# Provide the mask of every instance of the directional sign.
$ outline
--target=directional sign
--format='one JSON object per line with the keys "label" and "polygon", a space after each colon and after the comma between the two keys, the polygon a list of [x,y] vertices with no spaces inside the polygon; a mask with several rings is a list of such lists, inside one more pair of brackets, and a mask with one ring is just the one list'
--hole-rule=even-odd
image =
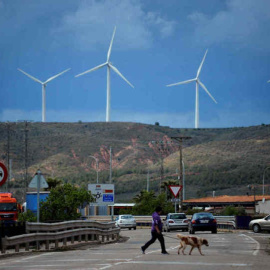
{"label": "directional sign", "polygon": [[100,206],[102,205],[106,205],[113,204],[114,202],[114,185],[112,184],[89,184],[88,186],[88,190],[92,192],[91,193],[95,199],[94,205],[95,204]]}
{"label": "directional sign", "polygon": [[0,161],[0,186],[2,186],[6,181],[8,176],[8,172],[6,166],[2,163]]}
{"label": "directional sign", "polygon": [[40,177],[40,188],[48,188],[48,184],[45,179],[43,175],[42,174],[38,175],[37,172],[31,181],[28,187],[31,188],[37,188],[38,186],[38,177]]}
{"label": "directional sign", "polygon": [[183,186],[181,185],[170,185],[169,187],[171,191],[175,198],[179,195],[179,193],[182,189]]}

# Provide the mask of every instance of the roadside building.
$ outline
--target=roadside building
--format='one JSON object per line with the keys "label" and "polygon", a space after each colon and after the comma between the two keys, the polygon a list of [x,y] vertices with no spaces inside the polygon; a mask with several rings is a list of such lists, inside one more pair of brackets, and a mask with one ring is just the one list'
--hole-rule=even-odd
{"label": "roadside building", "polygon": [[222,196],[209,197],[201,198],[189,199],[183,201],[183,206],[190,208],[194,208],[211,209],[215,213],[220,213],[226,206],[243,207],[247,214],[252,214],[256,213],[265,214],[270,214],[270,195],[257,195],[253,196],[249,195],[241,196],[230,196],[224,195]]}

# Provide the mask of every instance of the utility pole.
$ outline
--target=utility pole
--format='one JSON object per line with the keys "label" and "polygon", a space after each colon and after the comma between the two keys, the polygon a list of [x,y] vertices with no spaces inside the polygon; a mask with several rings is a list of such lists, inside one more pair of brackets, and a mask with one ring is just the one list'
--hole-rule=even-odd
{"label": "utility pole", "polygon": [[[179,163],[179,185],[183,187],[183,166],[182,149],[182,144],[184,140],[185,140],[191,139],[191,137],[185,136],[179,136],[177,137],[171,137],[171,139],[176,140],[178,143],[179,141],[179,156],[180,154]],[[181,192],[179,192],[179,201],[180,199],[179,205],[181,209],[182,212],[183,208],[183,189],[182,187]]]}
{"label": "utility pole", "polygon": [[24,130],[24,143],[25,147],[24,148],[25,152],[24,150],[24,159],[25,175],[25,199],[26,201],[26,197],[28,186],[28,130],[29,132],[28,125],[28,121],[26,121],[28,120],[24,121],[25,125]]}
{"label": "utility pole", "polygon": [[6,123],[7,129],[7,150],[6,148],[7,152],[7,166],[8,174],[8,178],[6,186],[6,190],[9,191],[10,174],[10,123],[8,122]]}
{"label": "utility pole", "polygon": [[160,140],[162,141],[154,141],[150,142],[153,144],[157,144],[158,145],[158,149],[160,153],[160,159],[161,163],[160,170],[160,180],[159,189],[159,193],[161,193],[161,187],[164,177],[164,159],[163,154],[167,151],[164,147],[164,146],[172,143],[173,142],[169,141],[164,140],[166,141]]}
{"label": "utility pole", "polygon": [[110,176],[109,174],[110,185],[112,182],[112,149],[110,146]]}

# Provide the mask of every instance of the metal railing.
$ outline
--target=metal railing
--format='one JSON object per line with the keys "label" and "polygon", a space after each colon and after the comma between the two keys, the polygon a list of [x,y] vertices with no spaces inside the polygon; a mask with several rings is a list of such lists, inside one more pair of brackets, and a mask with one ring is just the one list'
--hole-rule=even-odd
{"label": "metal railing", "polygon": [[[2,244],[1,253],[5,253],[8,247],[15,247],[15,252],[19,252],[20,246],[24,247],[25,251],[29,251],[30,247],[30,243],[35,243],[35,249],[39,250],[42,243],[46,244],[45,245],[45,249],[47,250],[50,248],[50,244],[53,244],[53,248],[57,248],[62,240],[63,246],[67,246],[69,242],[69,244],[74,244],[76,238],[79,243],[83,238],[85,242],[92,241],[104,242],[108,241],[116,241],[119,237],[120,229],[115,227],[115,222],[104,223],[93,221],[88,220],[86,221],[71,221],[55,223],[51,224],[45,223],[31,223],[27,222],[26,227],[27,234],[17,235],[18,236],[8,237],[2,238]],[[34,233],[30,233],[34,231]]]}

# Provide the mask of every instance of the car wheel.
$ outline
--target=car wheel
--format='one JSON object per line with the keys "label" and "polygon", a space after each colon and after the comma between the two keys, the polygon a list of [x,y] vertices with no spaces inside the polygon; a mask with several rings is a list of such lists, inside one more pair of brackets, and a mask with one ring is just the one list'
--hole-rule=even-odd
{"label": "car wheel", "polygon": [[213,230],[212,229],[212,234],[216,234],[217,233],[217,229]]}
{"label": "car wheel", "polygon": [[131,228],[128,229],[131,230]]}
{"label": "car wheel", "polygon": [[170,230],[171,229],[167,228],[167,232],[170,232]]}
{"label": "car wheel", "polygon": [[136,230],[136,227],[134,227],[134,230]]}
{"label": "car wheel", "polygon": [[254,224],[252,228],[254,233],[259,233],[261,230],[261,228],[259,224]]}

